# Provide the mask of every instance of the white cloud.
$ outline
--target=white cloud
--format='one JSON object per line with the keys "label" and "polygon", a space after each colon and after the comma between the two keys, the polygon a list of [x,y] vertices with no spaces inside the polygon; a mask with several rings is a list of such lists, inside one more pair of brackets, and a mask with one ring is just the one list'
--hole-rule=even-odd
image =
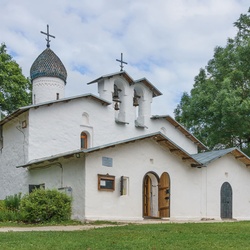
{"label": "white cloud", "polygon": [[194,78],[198,73],[200,68],[205,66],[213,56],[213,50],[217,45],[224,46],[228,37],[234,37],[236,30],[232,25],[239,17],[241,13],[246,13],[249,7],[249,0],[153,0],[125,0],[121,1],[113,0],[107,1],[103,0],[95,1],[86,0],[78,1],[74,0],[70,1],[65,0],[53,1],[45,0],[41,1],[27,0],[1,0],[0,17],[0,26],[1,42],[5,42],[9,50],[22,68],[24,74],[28,77],[30,67],[34,60],[46,47],[45,35],[39,34],[41,30],[46,31],[46,25],[49,24],[51,34],[57,37],[51,41],[51,48],[60,57],[68,71],[66,94],[69,96],[92,91],[96,93],[95,86],[87,86],[86,83],[102,75],[119,71],[119,63],[115,60],[120,57],[120,53],[124,52],[124,60],[128,62],[124,69],[135,79],[145,77],[157,87],[164,95],[154,99],[153,114],[171,114],[178,103],[183,92],[191,90]]}

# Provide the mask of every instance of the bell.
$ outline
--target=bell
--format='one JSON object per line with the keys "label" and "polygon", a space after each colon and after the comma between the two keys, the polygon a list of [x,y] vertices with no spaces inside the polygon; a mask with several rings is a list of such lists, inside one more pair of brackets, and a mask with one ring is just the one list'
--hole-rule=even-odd
{"label": "bell", "polygon": [[118,94],[114,93],[113,96],[113,100],[114,102],[118,102],[119,101],[119,97]]}
{"label": "bell", "polygon": [[133,97],[133,106],[137,107],[138,105],[139,107],[138,98],[138,97]]}
{"label": "bell", "polygon": [[119,90],[117,86],[115,84],[114,87],[113,100],[115,102],[119,102]]}
{"label": "bell", "polygon": [[114,108],[116,111],[120,109],[119,108],[118,102],[116,102]]}

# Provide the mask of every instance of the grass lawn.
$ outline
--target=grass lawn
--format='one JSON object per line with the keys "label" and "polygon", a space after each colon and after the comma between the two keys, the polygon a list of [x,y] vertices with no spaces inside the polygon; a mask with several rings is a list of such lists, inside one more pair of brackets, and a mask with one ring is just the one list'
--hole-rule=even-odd
{"label": "grass lawn", "polygon": [[132,225],[102,228],[84,231],[62,232],[14,232],[0,233],[0,250],[6,250],[11,249],[24,250],[51,249],[55,250],[60,249],[74,250],[89,249],[87,250],[102,249],[154,249],[213,249],[250,249],[250,222],[226,222],[222,223],[190,223],[180,224],[172,223],[166,224]]}

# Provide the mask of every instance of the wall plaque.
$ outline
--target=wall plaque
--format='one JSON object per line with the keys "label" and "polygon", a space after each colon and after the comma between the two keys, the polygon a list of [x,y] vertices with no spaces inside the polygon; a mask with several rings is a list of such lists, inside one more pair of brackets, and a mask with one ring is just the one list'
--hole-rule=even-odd
{"label": "wall plaque", "polygon": [[113,165],[113,159],[108,157],[102,157],[102,165],[108,167],[112,167]]}

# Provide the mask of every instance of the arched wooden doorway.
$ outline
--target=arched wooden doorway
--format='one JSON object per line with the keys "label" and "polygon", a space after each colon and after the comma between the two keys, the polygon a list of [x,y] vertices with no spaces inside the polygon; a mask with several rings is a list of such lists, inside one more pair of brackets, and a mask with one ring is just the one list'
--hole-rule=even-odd
{"label": "arched wooden doorway", "polygon": [[153,172],[149,172],[144,176],[143,185],[143,216],[146,217],[170,217],[170,179],[169,174],[165,172],[163,173],[162,174],[160,178],[154,173]]}
{"label": "arched wooden doorway", "polygon": [[158,186],[159,178],[156,174],[152,172],[148,172],[144,177],[143,184],[143,216],[146,217],[158,217]]}
{"label": "arched wooden doorway", "polygon": [[159,216],[162,217],[170,217],[170,178],[168,173],[164,172],[161,176],[160,178],[159,187]]}
{"label": "arched wooden doorway", "polygon": [[221,188],[221,194],[220,192],[221,198],[221,218],[224,219],[232,219],[232,189],[231,185],[227,182],[224,182]]}

